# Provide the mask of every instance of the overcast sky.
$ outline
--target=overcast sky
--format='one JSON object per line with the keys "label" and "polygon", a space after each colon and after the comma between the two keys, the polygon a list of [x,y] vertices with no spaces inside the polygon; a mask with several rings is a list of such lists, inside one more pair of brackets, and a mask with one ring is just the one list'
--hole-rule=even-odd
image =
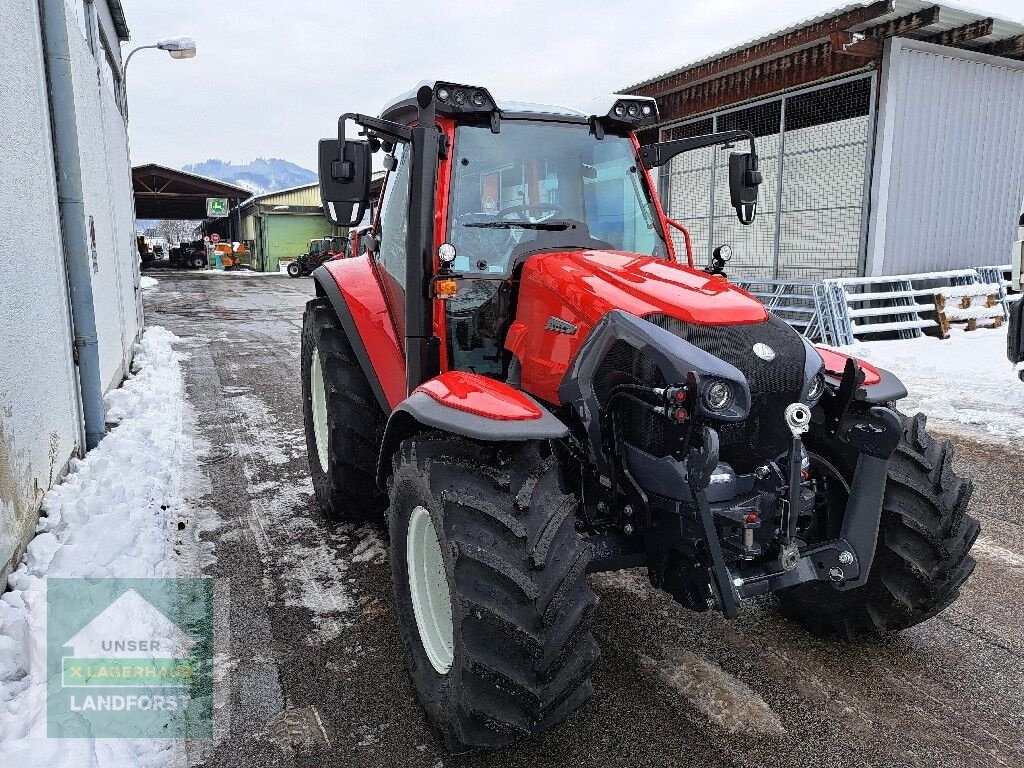
{"label": "overcast sky", "polygon": [[[132,61],[128,77],[132,163],[156,162],[172,166],[214,158],[238,162],[261,157],[280,157],[314,170],[317,140],[334,132],[338,115],[349,110],[376,114],[387,101],[425,79],[446,79],[485,86],[499,99],[577,104],[834,8],[839,4],[820,0],[516,0],[357,2],[350,0],[122,0],[132,39],[125,49],[184,33],[197,39],[197,58],[177,61],[160,51],[142,51]],[[1020,20],[1021,0],[977,0],[987,14]]]}

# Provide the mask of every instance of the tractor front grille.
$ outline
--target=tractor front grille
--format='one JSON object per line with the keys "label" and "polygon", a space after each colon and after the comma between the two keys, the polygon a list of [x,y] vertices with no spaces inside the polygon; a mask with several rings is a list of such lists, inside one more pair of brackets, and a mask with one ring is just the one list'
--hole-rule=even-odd
{"label": "tractor front grille", "polygon": [[[607,404],[609,392],[615,386],[621,384],[639,384],[652,387],[665,387],[666,383],[660,369],[637,349],[622,340],[616,340],[596,370],[593,381],[595,392],[602,407]],[[675,427],[665,418],[633,400],[625,399],[621,407],[623,438],[628,442],[658,456],[665,456],[672,452]]]}
{"label": "tractor front grille", "polygon": [[[802,339],[785,321],[771,314],[766,322],[735,325],[703,325],[687,323],[666,315],[656,314],[645,317],[650,321],[739,369],[748,380],[752,399],[750,415],[745,422],[718,424],[722,459],[731,464],[736,471],[746,474],[767,459],[774,459],[787,450],[792,437],[784,419],[784,408],[799,399],[804,382],[805,348]],[[753,353],[753,346],[760,342],[770,346],[776,353],[774,360],[764,361]]]}

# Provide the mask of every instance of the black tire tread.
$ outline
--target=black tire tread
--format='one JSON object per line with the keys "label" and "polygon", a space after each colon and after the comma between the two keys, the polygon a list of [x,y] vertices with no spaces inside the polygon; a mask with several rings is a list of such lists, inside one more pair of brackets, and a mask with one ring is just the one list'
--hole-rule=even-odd
{"label": "black tire tread", "polygon": [[839,593],[824,583],[809,583],[778,594],[782,612],[819,636],[851,639],[867,633],[897,631],[911,627],[940,613],[958,598],[960,589],[976,566],[970,551],[980,531],[980,523],[966,512],[973,488],[972,480],[958,476],[953,469],[954,448],[948,441],[938,442],[927,433],[924,414],[904,418],[904,436],[890,461],[876,553],[867,583],[859,589]]}
{"label": "black tire tread", "polygon": [[[386,506],[386,497],[376,485],[376,463],[382,441],[385,418],[336,314],[327,298],[319,297],[308,302],[303,318],[302,349],[302,382],[308,456],[317,504],[334,520],[360,522],[378,516]],[[325,378],[329,436],[328,467],[320,467],[312,421],[311,395],[308,376],[314,347],[319,351]]]}
{"label": "black tire tread", "polygon": [[[392,515],[400,502],[397,489],[419,486],[441,505],[444,534],[453,554],[454,583],[450,585],[456,618],[456,665],[445,702],[423,695],[416,662],[409,665],[424,705],[450,749],[500,747],[557,725],[583,704],[593,692],[588,677],[600,654],[590,629],[598,599],[586,583],[585,570],[591,556],[590,546],[575,533],[576,498],[562,490],[555,458],[544,458],[535,443],[495,447],[430,432],[404,442],[395,458],[391,489]],[[414,620],[408,616],[403,623],[413,622],[411,632],[402,628],[409,652],[409,636],[418,644]],[[400,575],[396,558],[404,564],[403,554],[392,551],[394,578]]]}

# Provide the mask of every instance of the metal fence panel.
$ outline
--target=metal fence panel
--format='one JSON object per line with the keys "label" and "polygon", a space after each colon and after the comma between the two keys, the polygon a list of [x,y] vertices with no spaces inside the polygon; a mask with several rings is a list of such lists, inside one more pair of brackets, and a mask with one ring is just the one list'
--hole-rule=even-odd
{"label": "metal fence panel", "polygon": [[728,148],[703,149],[674,158],[663,181],[668,214],[690,227],[698,263],[705,263],[714,247],[728,242],[736,253],[728,271],[739,278],[767,278],[792,280],[855,276],[861,273],[862,239],[868,160],[872,138],[872,76],[868,74],[723,112],[665,130],[663,138],[683,138],[716,130],[745,129],[755,133],[764,182],[760,190],[757,219],[749,228],[738,223],[728,197]]}

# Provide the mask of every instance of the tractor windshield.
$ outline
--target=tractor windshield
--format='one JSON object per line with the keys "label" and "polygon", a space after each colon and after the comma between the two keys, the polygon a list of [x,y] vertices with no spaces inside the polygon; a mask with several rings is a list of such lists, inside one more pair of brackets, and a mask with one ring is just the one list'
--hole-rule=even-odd
{"label": "tractor windshield", "polygon": [[453,179],[449,207],[448,240],[456,249],[455,271],[499,276],[508,272],[513,254],[548,248],[544,240],[554,243],[572,242],[579,247],[604,248],[660,257],[668,255],[663,233],[629,136],[608,133],[599,141],[587,125],[506,119],[497,135],[486,126],[462,125],[456,129]]}

